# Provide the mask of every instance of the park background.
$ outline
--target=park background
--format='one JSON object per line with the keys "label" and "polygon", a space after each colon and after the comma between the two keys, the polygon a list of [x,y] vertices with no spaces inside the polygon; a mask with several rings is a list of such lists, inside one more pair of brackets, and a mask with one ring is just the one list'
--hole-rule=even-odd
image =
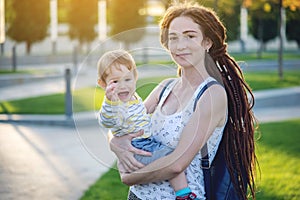
{"label": "park background", "polygon": [[[127,187],[121,184],[113,164],[115,157],[109,153],[103,130],[99,130],[95,120],[95,115],[104,94],[95,84],[95,64],[100,55],[105,51],[117,48],[126,48],[133,54],[138,63],[141,80],[139,90],[144,98],[163,77],[176,76],[176,68],[168,55],[159,44],[159,31],[157,23],[170,2],[166,0],[141,0],[137,1],[109,0],[91,0],[83,2],[82,0],[44,0],[34,1],[0,0],[0,41],[1,45],[0,68],[0,114],[1,154],[0,181],[1,185],[0,194],[1,199],[37,199],[47,194],[48,199],[122,199],[126,197]],[[299,155],[299,117],[300,54],[299,50],[300,8],[300,1],[266,1],[203,0],[199,2],[216,10],[227,27],[229,51],[241,64],[247,80],[258,96],[268,96],[257,102],[257,114],[264,113],[265,117],[257,137],[260,164],[262,173],[258,183],[258,199],[296,199],[300,198]],[[71,69],[69,89],[67,88],[66,69]],[[288,88],[287,92],[277,88]],[[79,138],[80,142],[74,142],[74,138]],[[67,93],[73,97],[66,98]],[[40,181],[39,176],[45,178]],[[283,118],[278,118],[279,113]]]}

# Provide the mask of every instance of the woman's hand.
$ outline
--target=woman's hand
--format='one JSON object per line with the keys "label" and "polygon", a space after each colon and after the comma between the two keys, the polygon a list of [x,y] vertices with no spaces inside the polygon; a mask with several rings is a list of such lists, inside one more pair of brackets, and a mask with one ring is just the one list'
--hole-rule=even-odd
{"label": "woman's hand", "polygon": [[120,137],[115,137],[111,135],[110,136],[109,140],[111,152],[112,151],[115,153],[118,158],[118,165],[120,172],[124,172],[129,173],[137,170],[145,166],[134,158],[134,154],[137,154],[145,156],[151,156],[151,153],[136,148],[132,146],[131,141],[134,138],[139,136],[143,134],[143,131],[139,131],[139,132],[122,136]]}

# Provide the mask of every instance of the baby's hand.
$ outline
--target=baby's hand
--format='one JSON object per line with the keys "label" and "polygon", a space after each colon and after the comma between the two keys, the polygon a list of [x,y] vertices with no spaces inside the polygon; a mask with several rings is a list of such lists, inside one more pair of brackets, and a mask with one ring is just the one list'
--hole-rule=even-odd
{"label": "baby's hand", "polygon": [[106,96],[108,100],[113,101],[117,101],[118,99],[117,93],[116,92],[116,88],[118,83],[113,80],[112,80],[107,84],[106,91]]}

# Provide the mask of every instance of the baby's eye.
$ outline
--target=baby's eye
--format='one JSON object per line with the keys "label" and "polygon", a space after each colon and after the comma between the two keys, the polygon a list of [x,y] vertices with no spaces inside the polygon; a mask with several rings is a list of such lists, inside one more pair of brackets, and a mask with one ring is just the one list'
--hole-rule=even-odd
{"label": "baby's eye", "polygon": [[116,80],[114,80],[113,83],[118,83],[118,81]]}
{"label": "baby's eye", "polygon": [[132,81],[130,80],[132,79],[129,78],[125,79],[125,81]]}

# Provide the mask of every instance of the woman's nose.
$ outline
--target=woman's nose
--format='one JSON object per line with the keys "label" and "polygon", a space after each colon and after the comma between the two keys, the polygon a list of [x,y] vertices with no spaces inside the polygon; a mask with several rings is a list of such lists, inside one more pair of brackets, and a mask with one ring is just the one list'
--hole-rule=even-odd
{"label": "woman's nose", "polygon": [[177,49],[180,50],[185,49],[187,46],[187,41],[185,37],[182,37],[178,39],[177,45]]}

